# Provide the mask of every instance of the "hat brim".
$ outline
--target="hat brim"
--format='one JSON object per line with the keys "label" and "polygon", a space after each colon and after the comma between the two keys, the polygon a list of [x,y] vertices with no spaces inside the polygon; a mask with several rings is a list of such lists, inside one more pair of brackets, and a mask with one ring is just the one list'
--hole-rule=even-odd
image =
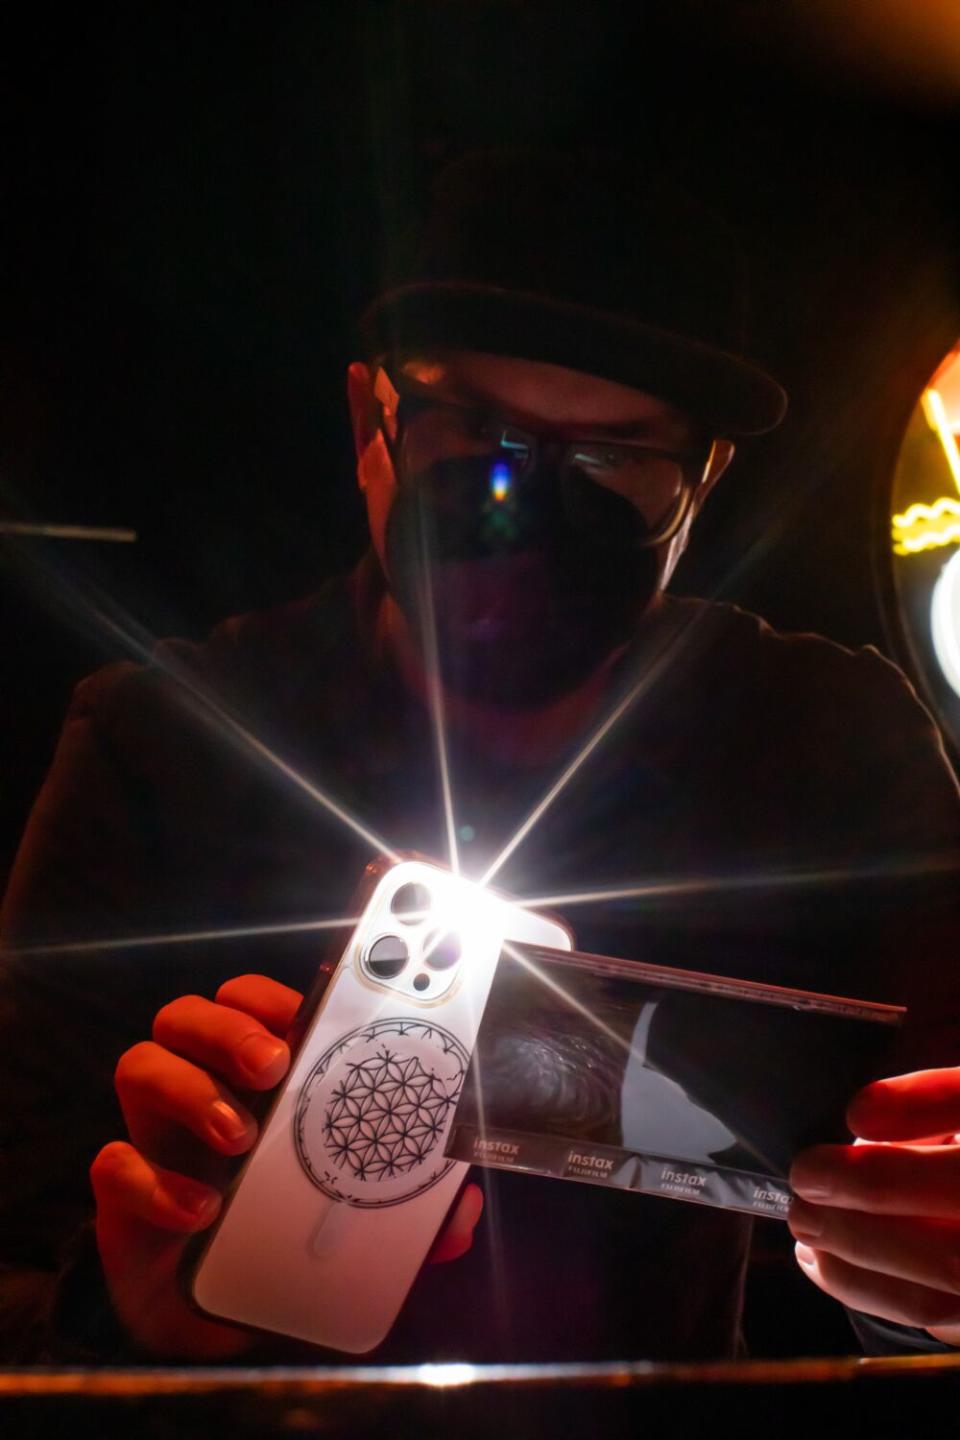
{"label": "hat brim", "polygon": [[778,426],[787,409],[787,395],[779,384],[761,368],[729,352],[689,337],[645,324],[630,317],[529,292],[458,282],[414,283],[386,292],[371,305],[360,321],[360,338],[367,355],[443,349],[467,349],[556,364],[641,389],[682,409],[720,436],[759,435]]}

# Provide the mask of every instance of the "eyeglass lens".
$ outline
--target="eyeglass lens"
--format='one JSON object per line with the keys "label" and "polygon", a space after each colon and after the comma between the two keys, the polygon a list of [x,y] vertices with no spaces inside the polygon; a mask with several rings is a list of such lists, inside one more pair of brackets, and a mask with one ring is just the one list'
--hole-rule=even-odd
{"label": "eyeglass lens", "polygon": [[[578,520],[618,531],[616,541],[634,543],[667,530],[685,499],[684,463],[681,459],[632,446],[603,441],[563,442],[545,447],[536,437],[501,420],[458,407],[418,402],[405,421],[402,455],[406,478],[428,491],[441,507],[471,499],[506,507],[515,501],[515,487],[527,477],[546,448],[559,457],[564,491],[577,500]],[[594,489],[620,501],[611,505],[590,494]]]}

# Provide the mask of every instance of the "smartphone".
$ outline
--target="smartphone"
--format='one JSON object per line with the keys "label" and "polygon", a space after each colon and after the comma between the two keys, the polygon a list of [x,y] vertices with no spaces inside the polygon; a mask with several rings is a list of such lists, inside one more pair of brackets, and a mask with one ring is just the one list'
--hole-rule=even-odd
{"label": "smartphone", "polygon": [[337,963],[323,967],[293,1026],[290,1070],[188,1276],[189,1298],[207,1317],[279,1333],[344,1352],[365,1353],[383,1341],[461,1188],[469,1166],[445,1156],[445,1145],[504,941],[572,950],[573,936],[560,921],[520,908],[507,898],[419,858],[369,867],[363,915]]}

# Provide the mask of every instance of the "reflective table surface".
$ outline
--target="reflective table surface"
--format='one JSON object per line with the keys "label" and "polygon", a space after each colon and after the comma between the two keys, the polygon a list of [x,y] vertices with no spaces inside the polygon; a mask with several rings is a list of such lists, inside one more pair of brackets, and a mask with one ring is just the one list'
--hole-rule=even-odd
{"label": "reflective table surface", "polygon": [[609,1437],[649,1435],[651,1424],[669,1434],[747,1435],[762,1427],[778,1432],[854,1436],[946,1436],[956,1431],[960,1401],[960,1355],[872,1359],[839,1358],[704,1364],[619,1363],[599,1365],[513,1366],[429,1365],[407,1367],[293,1368],[0,1369],[0,1436],[34,1437],[58,1434],[135,1435],[139,1437],[253,1437],[313,1435],[358,1440],[362,1437],[597,1436]]}

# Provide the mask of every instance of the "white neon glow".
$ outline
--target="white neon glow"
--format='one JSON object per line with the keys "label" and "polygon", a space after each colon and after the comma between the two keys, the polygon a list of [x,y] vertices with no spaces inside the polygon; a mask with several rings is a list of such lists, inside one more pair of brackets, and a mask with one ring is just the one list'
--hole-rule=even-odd
{"label": "white neon glow", "polygon": [[931,630],[933,647],[942,672],[954,693],[960,696],[960,550],[951,557],[944,567],[934,587],[931,602]]}

